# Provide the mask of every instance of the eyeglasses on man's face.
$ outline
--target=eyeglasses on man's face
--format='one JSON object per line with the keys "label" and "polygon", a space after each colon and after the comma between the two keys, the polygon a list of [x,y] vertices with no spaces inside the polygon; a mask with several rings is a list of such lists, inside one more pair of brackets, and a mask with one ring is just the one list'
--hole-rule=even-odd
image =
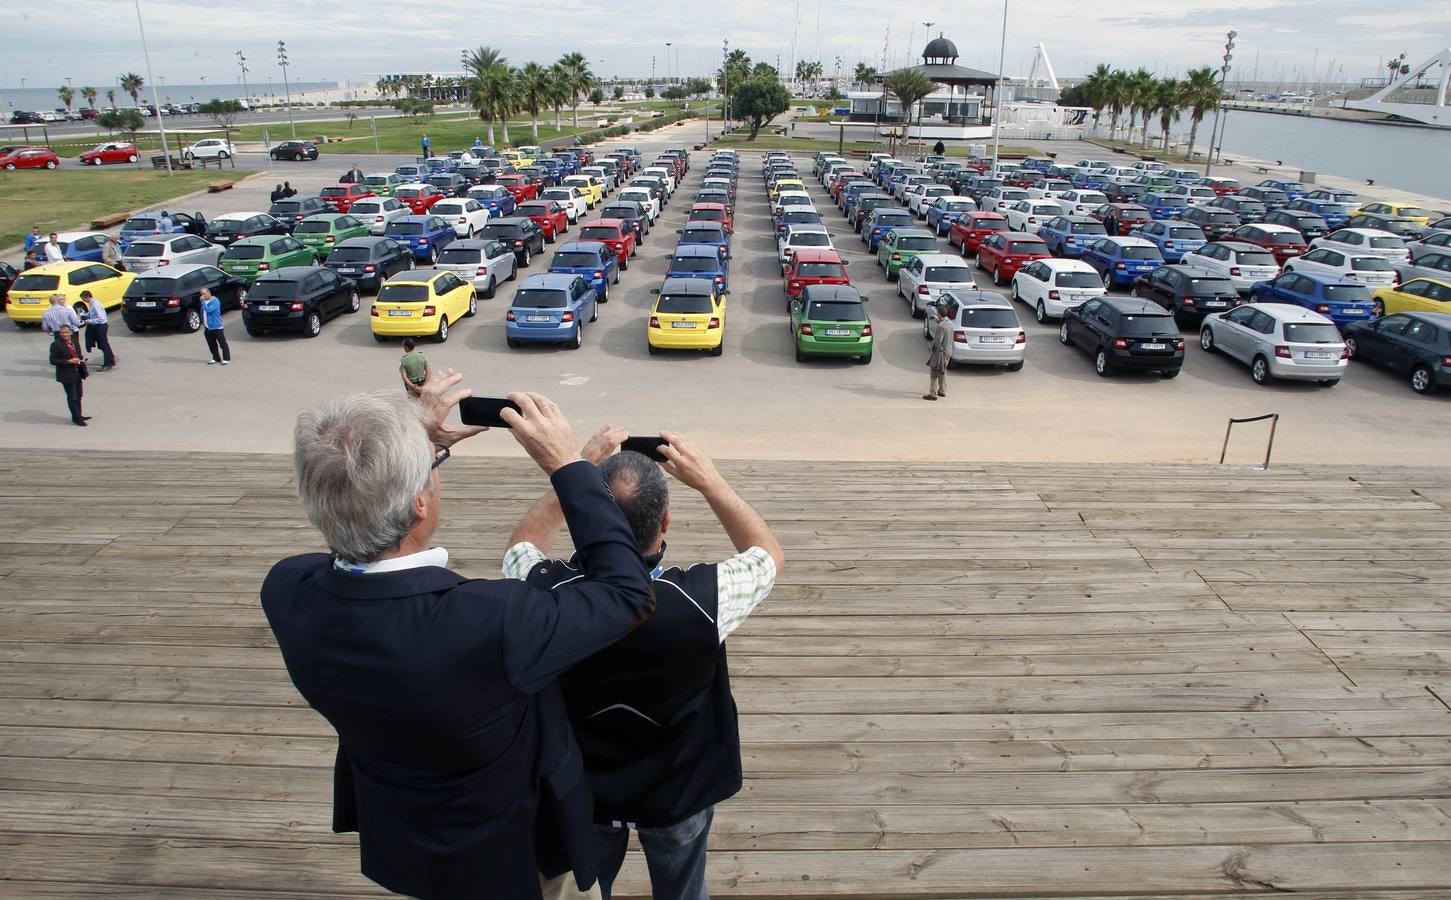
{"label": "eyeglasses on man's face", "polygon": [[451,454],[449,448],[445,447],[438,447],[433,461],[431,465],[431,470],[437,470],[443,463],[449,459]]}

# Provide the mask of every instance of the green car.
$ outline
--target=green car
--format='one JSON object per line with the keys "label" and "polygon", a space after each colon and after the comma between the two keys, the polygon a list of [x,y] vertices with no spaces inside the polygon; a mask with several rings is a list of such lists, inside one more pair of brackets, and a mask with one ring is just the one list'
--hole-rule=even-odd
{"label": "green car", "polygon": [[307,217],[297,224],[293,233],[295,238],[310,249],[319,261],[325,259],[337,243],[349,238],[368,236],[370,232],[369,225],[352,215],[340,213],[317,213]]}
{"label": "green car", "polygon": [[885,269],[889,280],[895,278],[901,267],[919,254],[938,252],[936,237],[931,230],[920,228],[894,228],[878,242],[877,264]]}
{"label": "green car", "polygon": [[312,249],[290,236],[269,235],[243,238],[230,245],[220,258],[219,267],[228,274],[243,278],[250,284],[268,272],[287,267],[315,265],[317,261]]}
{"label": "green car", "polygon": [[808,285],[800,297],[790,304],[790,323],[795,346],[796,362],[804,362],[811,356],[836,357],[854,357],[859,364],[871,363],[873,348],[873,329],[865,307],[866,299],[853,287],[846,285]]}
{"label": "green car", "polygon": [[373,191],[380,196],[392,196],[394,188],[406,183],[404,179],[395,173],[387,173],[365,175],[364,183]]}

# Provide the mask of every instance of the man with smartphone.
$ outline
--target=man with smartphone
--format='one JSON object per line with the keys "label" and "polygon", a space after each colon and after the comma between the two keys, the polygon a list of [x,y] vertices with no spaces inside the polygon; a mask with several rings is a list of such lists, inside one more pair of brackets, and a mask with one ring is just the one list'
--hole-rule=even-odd
{"label": "man with smartphone", "polygon": [[[656,900],[702,900],[708,896],[705,884],[706,847],[715,804],[737,794],[743,781],[735,703],[730,688],[725,642],[769,593],[785,559],[780,544],[762,517],[734,490],[703,451],[682,435],[665,431],[659,438],[628,438],[623,430],[607,426],[592,438],[581,455],[598,463],[613,496],[629,521],[651,576],[657,603],[653,616],[622,640],[584,660],[562,676],[560,682],[594,797],[599,880],[607,900],[624,859],[631,827],[638,833]],[[546,558],[563,522],[558,499],[551,491],[535,504],[515,529],[503,562],[503,573],[543,591],[592,576],[591,563],[577,552],[566,561]],[[738,553],[723,562],[678,567],[664,565],[665,536],[672,522],[666,473],[703,495]]]}

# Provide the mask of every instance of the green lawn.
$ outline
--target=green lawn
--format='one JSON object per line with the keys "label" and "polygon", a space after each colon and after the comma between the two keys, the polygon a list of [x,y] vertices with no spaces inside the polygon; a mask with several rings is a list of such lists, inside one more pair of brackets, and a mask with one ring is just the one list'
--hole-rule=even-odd
{"label": "green lawn", "polygon": [[243,170],[178,171],[169,179],[164,172],[128,170],[87,171],[58,169],[54,171],[34,171],[0,172],[0,207],[6,211],[0,222],[0,248],[20,243],[32,225],[39,225],[43,231],[84,230],[93,218],[153,205],[220,181],[236,181],[253,173]]}

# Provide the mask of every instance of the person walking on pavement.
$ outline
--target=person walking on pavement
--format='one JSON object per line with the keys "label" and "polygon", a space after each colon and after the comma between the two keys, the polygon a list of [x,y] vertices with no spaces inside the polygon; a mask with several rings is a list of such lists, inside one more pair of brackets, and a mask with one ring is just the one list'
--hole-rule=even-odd
{"label": "person walking on pavement", "polygon": [[405,352],[400,361],[399,371],[407,392],[414,397],[420,396],[422,387],[426,381],[429,373],[429,365],[425,355],[416,349],[416,342],[411,338],[405,338],[402,345]]}
{"label": "person walking on pavement", "polygon": [[940,139],[934,144],[933,151],[935,155],[941,156],[945,154],[945,145]]}
{"label": "person walking on pavement", "polygon": [[115,368],[117,360],[108,339],[108,315],[103,303],[87,290],[81,292],[80,297],[86,304],[86,312],[82,320],[86,327],[86,336],[85,343],[87,354],[93,349],[99,348],[103,355],[103,364],[100,371],[108,371]]}
{"label": "person walking on pavement", "polygon": [[204,321],[204,334],[210,355],[207,365],[221,364],[226,367],[230,362],[230,351],[224,329],[221,301],[213,295],[209,289],[203,287],[199,293]]}
{"label": "person walking on pavement", "polygon": [[428,136],[426,134],[422,136],[421,140],[422,156],[426,159],[431,157],[431,144]]}
{"label": "person walking on pavement", "polygon": [[355,162],[349,171],[340,179],[340,183],[346,183],[361,184],[365,181],[364,176],[359,167]]}
{"label": "person walking on pavement", "polygon": [[82,415],[83,380],[89,376],[85,361],[76,343],[73,328],[68,324],[62,324],[56,331],[49,353],[49,362],[55,369],[55,380],[62,385],[73,425],[86,426],[90,417]]}
{"label": "person walking on pavement", "polygon": [[43,246],[44,260],[47,263],[60,262],[64,261],[64,251],[60,241],[56,232],[52,232]]}
{"label": "person walking on pavement", "polygon": [[53,335],[57,333],[62,325],[69,326],[73,337],[79,332],[82,323],[76,313],[66,302],[65,296],[60,293],[51,294],[50,301],[51,307],[42,315],[41,328],[44,333]]}
{"label": "person walking on pavement", "polygon": [[930,323],[931,347],[927,362],[930,372],[929,392],[923,395],[923,400],[934,400],[946,396],[945,385],[945,374],[948,358],[951,332],[947,309],[942,305],[934,307],[934,317]]}
{"label": "person walking on pavement", "polygon": [[297,191],[293,188],[291,186],[289,181],[284,181],[282,186],[284,199],[290,198],[296,195]]}

